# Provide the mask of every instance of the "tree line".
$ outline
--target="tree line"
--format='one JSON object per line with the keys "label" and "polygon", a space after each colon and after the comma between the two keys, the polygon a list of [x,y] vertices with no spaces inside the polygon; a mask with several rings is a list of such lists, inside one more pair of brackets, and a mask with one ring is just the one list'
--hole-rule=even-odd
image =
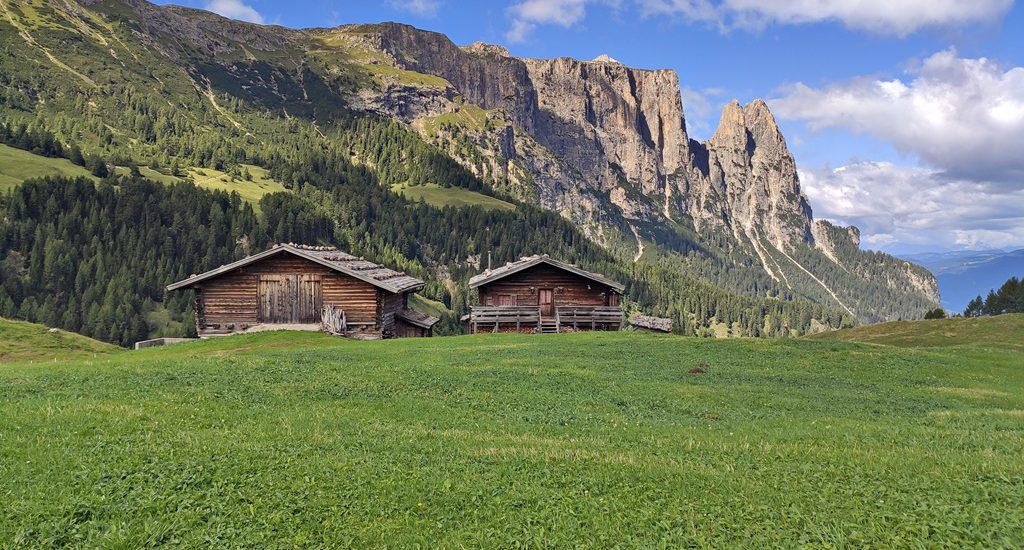
{"label": "tree line", "polygon": [[998,289],[989,291],[983,300],[981,294],[969,302],[963,313],[963,317],[974,317],[998,315],[1008,313],[1024,313],[1024,280],[1016,277],[1011,277]]}

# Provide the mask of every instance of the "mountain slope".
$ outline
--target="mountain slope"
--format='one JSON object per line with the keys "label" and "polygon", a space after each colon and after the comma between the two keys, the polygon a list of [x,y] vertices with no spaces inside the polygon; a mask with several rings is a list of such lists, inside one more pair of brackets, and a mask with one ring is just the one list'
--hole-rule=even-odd
{"label": "mountain slope", "polygon": [[[764,102],[726,106],[718,132],[705,144],[687,137],[675,72],[632,69],[612,61],[512,59],[502,48],[479,44],[459,48],[441,35],[393,24],[298,30],[242,23],[197,10],[132,0],[3,2],[0,40],[11,56],[0,65],[4,88],[0,114],[11,121],[39,125],[118,165],[149,164],[176,172],[190,166],[227,172],[246,165],[269,168],[271,177],[296,191],[311,182],[325,190],[339,182],[375,180],[389,188],[430,184],[450,185],[556,210],[622,264],[647,263],[656,269],[702,279],[747,299],[811,300],[861,321],[918,316],[935,303],[934,279],[923,269],[885,255],[859,251],[855,230],[834,229],[814,220],[799,187],[792,157]],[[496,262],[514,258],[520,250],[507,247],[440,260],[438,250],[411,252],[422,265],[446,265],[436,276],[480,265],[480,253],[496,251]],[[672,295],[639,305],[706,323],[708,313],[680,310],[686,296]],[[347,214],[330,216],[338,228],[361,221]],[[379,115],[406,125],[400,129],[380,121]],[[767,327],[754,321],[748,331]]]}

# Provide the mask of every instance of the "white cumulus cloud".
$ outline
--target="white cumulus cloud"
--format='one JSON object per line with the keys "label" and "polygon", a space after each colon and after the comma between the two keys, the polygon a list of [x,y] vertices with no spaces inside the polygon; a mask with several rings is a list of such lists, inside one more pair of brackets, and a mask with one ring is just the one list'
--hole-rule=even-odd
{"label": "white cumulus cloud", "polygon": [[867,248],[887,248],[894,244],[932,247],[969,248],[1011,247],[1024,245],[1024,188],[1013,189],[991,183],[949,178],[939,171],[927,168],[899,166],[884,162],[860,162],[834,169],[801,169],[800,174],[802,186],[814,209],[815,217],[859,226]]}
{"label": "white cumulus cloud", "polygon": [[264,24],[264,19],[260,13],[255,9],[241,0],[210,0],[203,8],[207,10],[229,18],[253,23]]}
{"label": "white cumulus cloud", "polygon": [[438,0],[390,0],[388,3],[394,8],[403,11],[409,12],[418,15],[428,17],[432,17],[436,15],[442,3]]}
{"label": "white cumulus cloud", "polygon": [[586,14],[586,9],[588,4],[598,3],[615,6],[619,6],[619,0],[522,0],[511,5],[507,10],[512,19],[511,29],[506,33],[506,37],[510,42],[517,43],[525,41],[530,33],[540,24],[553,24],[568,28],[583,20]]}
{"label": "white cumulus cloud", "polygon": [[770,24],[803,24],[835,21],[851,28],[884,34],[905,35],[923,28],[957,26],[969,23],[994,21],[1006,13],[1013,4],[1012,0],[737,0],[637,0],[646,15],[670,15],[693,21],[714,21],[725,27],[763,27]]}
{"label": "white cumulus cloud", "polygon": [[[724,29],[760,29],[770,25],[792,25],[837,22],[849,28],[881,34],[904,36],[922,29],[959,27],[965,25],[998,21],[1013,6],[1013,0],[715,0],[517,0],[506,9],[512,21],[506,37],[510,42],[523,42],[538,25],[553,24],[568,28],[584,19],[589,4],[605,4],[617,8],[624,6],[644,17],[667,17],[689,22],[713,23]],[[433,3],[433,0],[409,0],[409,3]]]}
{"label": "white cumulus cloud", "polygon": [[901,151],[911,153],[923,162],[944,171],[948,177],[1001,182],[1019,186],[1024,184],[1024,157],[1021,153],[1021,141],[1024,136],[1024,67],[1004,69],[992,60],[959,58],[955,50],[951,49],[934,54],[910,70],[907,79],[882,80],[870,78],[859,78],[816,89],[800,83],[781,89],[782,96],[770,102],[775,114],[781,118],[807,121],[811,129],[834,127],[873,135],[890,142]]}

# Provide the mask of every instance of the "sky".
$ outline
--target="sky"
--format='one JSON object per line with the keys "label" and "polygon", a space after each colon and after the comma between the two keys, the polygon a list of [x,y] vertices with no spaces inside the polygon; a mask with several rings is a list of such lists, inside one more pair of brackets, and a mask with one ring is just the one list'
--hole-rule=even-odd
{"label": "sky", "polygon": [[457,0],[386,0],[379,2],[312,0],[176,0],[180,4],[207,9],[232,18],[291,27],[322,27],[350,23],[397,21],[446,34],[458,45],[481,41],[504,45],[516,56],[593,58],[604,53],[634,68],[673,68],[679,75],[690,136],[703,141],[713,135],[723,105],[735,98],[744,103],[763,97],[773,111],[797,161],[802,187],[817,217],[861,228],[863,247],[896,253],[1024,247],[1024,0],[806,0],[500,0],[484,2]]}

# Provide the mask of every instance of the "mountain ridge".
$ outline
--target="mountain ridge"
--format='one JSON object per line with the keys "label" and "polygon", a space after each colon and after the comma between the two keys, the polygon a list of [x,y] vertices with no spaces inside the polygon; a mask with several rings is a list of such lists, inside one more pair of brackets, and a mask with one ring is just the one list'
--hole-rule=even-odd
{"label": "mountain ridge", "polygon": [[[583,61],[563,57],[551,59],[516,59],[499,47],[481,45],[459,48],[442,35],[400,24],[363,25],[360,30],[380,32],[380,45],[404,68],[440,76],[483,108],[512,113],[513,133],[524,133],[572,167],[589,167],[574,176],[573,170],[535,168],[532,179],[540,188],[540,204],[562,212],[569,204],[570,217],[586,225],[618,222],[637,237],[638,258],[643,249],[638,223],[666,224],[685,219],[694,231],[726,232],[755,259],[772,280],[792,291],[791,278],[805,278],[804,285],[854,313],[825,281],[792,256],[795,246],[818,251],[844,273],[853,274],[829,244],[816,241],[812,209],[799,187],[795,162],[765,101],[755,100],[743,107],[735,101],[725,105],[717,131],[706,143],[691,139],[686,132],[678,73],[667,69],[637,69],[601,61]],[[886,255],[892,269],[883,284],[891,288],[910,287],[934,304],[939,299],[934,281],[926,271]],[[492,80],[500,84],[509,78],[521,83],[519,96],[496,93]],[[853,247],[845,247],[848,263],[860,263],[865,259],[854,253],[859,246],[859,237]],[[608,220],[609,205],[622,211],[620,220]],[[480,70],[491,59],[505,69]],[[497,156],[516,155],[505,147]],[[510,70],[518,61],[526,71]]]}
{"label": "mountain ridge", "polygon": [[[443,35],[401,24],[345,25],[328,29],[291,29],[238,22],[191,8],[156,6],[140,0],[32,1],[4,6],[9,24],[20,31],[9,35],[8,46],[46,74],[66,72],[80,89],[60,84],[60,93],[97,114],[114,114],[146,85],[168,106],[196,119],[196,131],[169,142],[164,136],[179,130],[162,124],[154,106],[132,113],[139,128],[104,128],[98,119],[84,134],[108,155],[118,143],[133,162],[170,166],[212,131],[232,140],[199,159],[229,169],[238,147],[257,157],[281,140],[276,130],[283,125],[309,143],[334,140],[331,127],[346,112],[377,114],[401,122],[502,194],[559,213],[624,262],[644,261],[702,278],[718,286],[750,296],[810,300],[840,308],[862,321],[919,316],[937,300],[933,278],[923,269],[887,255],[861,251],[853,232],[816,221],[796,178],[795,163],[766,103],[727,104],[716,135],[702,143],[687,135],[678,74],[666,69],[632,69],[617,62],[513,58],[503,47],[481,44],[457,46]],[[15,96],[40,121],[58,130],[82,124],[68,120],[70,111],[56,112],[58,101],[43,103]],[[375,161],[350,140],[344,142],[354,163],[373,169]],[[111,104],[90,90],[126,90],[129,97]],[[285,148],[262,163],[304,154],[301,149]],[[56,44],[78,43],[81,48],[58,50]]]}

